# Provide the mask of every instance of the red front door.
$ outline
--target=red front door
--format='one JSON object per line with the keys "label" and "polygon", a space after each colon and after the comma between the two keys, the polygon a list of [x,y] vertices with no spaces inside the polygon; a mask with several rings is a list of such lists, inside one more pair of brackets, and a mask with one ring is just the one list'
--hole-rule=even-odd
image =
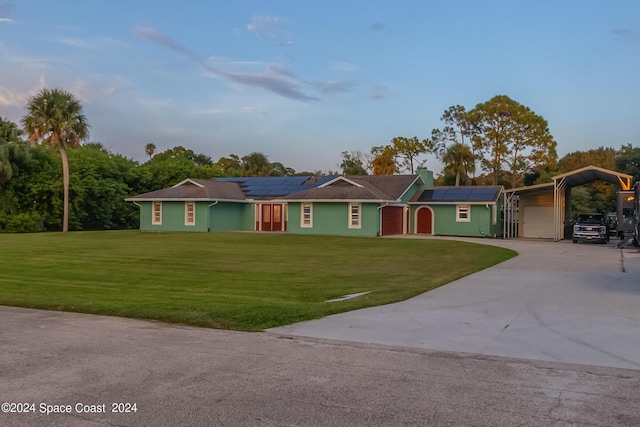
{"label": "red front door", "polygon": [[286,226],[285,223],[285,213],[283,204],[261,204],[257,205],[256,212],[257,217],[256,224],[256,230],[263,231],[285,231]]}
{"label": "red front door", "polygon": [[433,234],[432,225],[432,212],[430,208],[423,207],[418,210],[417,215],[417,233],[428,234]]}

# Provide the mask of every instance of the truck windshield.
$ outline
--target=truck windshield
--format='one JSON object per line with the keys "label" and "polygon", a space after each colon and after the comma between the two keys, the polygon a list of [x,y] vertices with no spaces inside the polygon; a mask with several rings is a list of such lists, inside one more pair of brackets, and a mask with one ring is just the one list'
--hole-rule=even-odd
{"label": "truck windshield", "polygon": [[577,222],[591,224],[601,224],[603,220],[603,219],[602,215],[601,215],[580,214]]}

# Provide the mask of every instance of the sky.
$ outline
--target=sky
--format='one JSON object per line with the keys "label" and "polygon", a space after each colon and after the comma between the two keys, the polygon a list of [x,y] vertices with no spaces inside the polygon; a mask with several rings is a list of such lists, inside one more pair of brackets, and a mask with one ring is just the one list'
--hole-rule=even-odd
{"label": "sky", "polygon": [[[456,104],[470,109],[496,95],[507,95],[547,120],[560,157],[572,151],[632,144],[640,147],[640,2],[635,0],[585,1],[419,0],[225,1],[209,0],[24,0],[0,2],[0,117],[19,123],[24,115],[26,100],[42,88],[59,88],[72,92],[81,102],[90,127],[90,142],[100,142],[110,151],[145,162],[144,145],[154,143],[158,152],[180,145],[214,158],[258,152],[297,171],[338,171],[342,151],[370,151],[371,147],[388,144],[396,136],[430,138],[432,128],[443,128],[442,113]],[[424,165],[438,172],[442,165],[431,154]]]}

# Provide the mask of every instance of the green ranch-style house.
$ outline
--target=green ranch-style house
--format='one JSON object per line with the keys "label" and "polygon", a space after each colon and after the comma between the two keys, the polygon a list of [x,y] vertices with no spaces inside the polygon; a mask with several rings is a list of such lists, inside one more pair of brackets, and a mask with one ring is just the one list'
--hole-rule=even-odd
{"label": "green ranch-style house", "polygon": [[245,177],[202,179],[187,179],[171,187],[135,196],[127,199],[140,207],[140,228],[144,231],[199,231],[203,232],[242,231],[286,232],[300,234],[371,236],[407,234],[421,234],[467,236],[496,236],[501,234],[500,216],[503,190],[502,186],[447,187],[433,187],[433,172],[421,168],[415,175],[339,176]]}

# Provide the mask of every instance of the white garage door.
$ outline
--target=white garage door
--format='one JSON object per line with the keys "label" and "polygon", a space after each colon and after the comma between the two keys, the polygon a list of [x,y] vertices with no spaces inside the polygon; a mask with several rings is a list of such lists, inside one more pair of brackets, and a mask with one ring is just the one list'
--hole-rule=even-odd
{"label": "white garage door", "polygon": [[522,235],[523,237],[536,238],[554,238],[554,207],[524,207],[524,222]]}

